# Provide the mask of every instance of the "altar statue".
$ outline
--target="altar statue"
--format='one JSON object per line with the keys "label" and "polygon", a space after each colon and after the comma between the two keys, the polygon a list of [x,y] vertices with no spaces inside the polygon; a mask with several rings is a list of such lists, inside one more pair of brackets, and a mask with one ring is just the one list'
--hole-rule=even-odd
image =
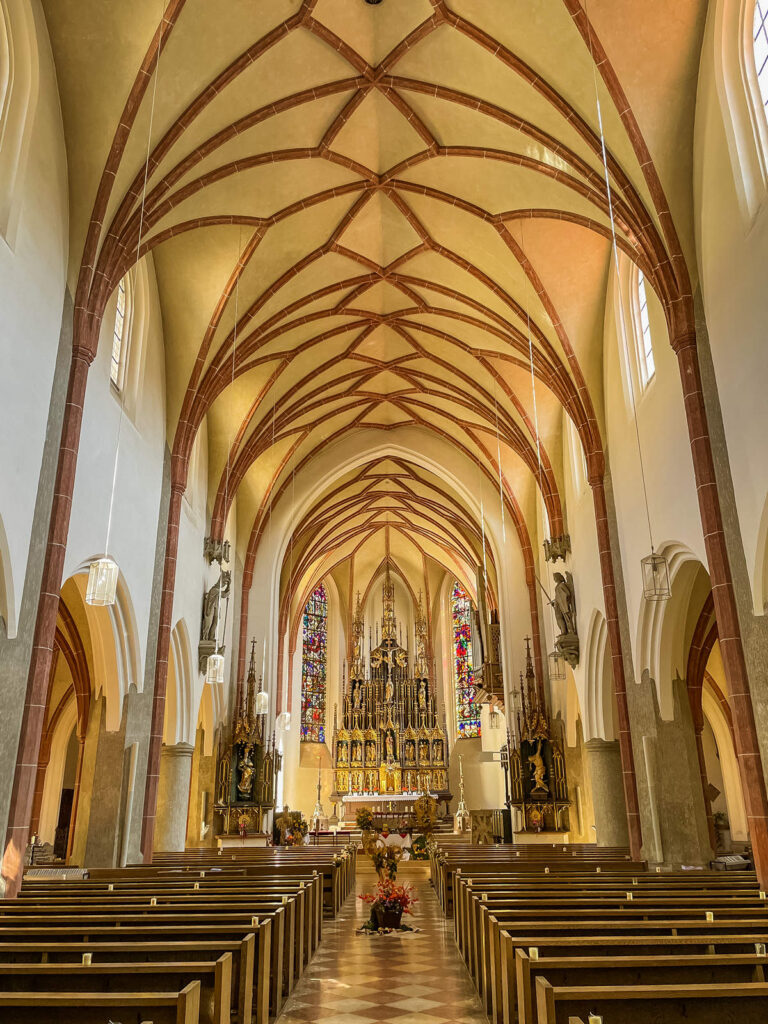
{"label": "altar statue", "polygon": [[533,791],[539,791],[548,792],[549,788],[545,781],[545,777],[546,771],[544,761],[541,755],[542,740],[539,737],[534,753],[528,757],[528,761],[532,766],[532,774],[534,786]]}
{"label": "altar statue", "polygon": [[252,789],[253,783],[254,768],[252,758],[252,748],[249,744],[244,749],[241,759],[238,765],[240,775],[237,786],[238,791],[242,797],[250,797]]}
{"label": "altar statue", "polygon": [[390,676],[387,680],[385,687],[385,702],[389,704],[393,701],[394,697],[394,684]]}
{"label": "altar statue", "polygon": [[357,764],[362,763],[362,746],[359,740],[355,740],[352,744],[352,762]]}
{"label": "altar statue", "polygon": [[394,739],[391,733],[387,733],[385,744],[386,755],[388,760],[392,760],[395,756],[395,752]]}
{"label": "altar statue", "polygon": [[411,739],[405,741],[405,763],[408,765],[415,765],[416,761],[416,752],[415,741]]}
{"label": "altar statue", "polygon": [[419,682],[418,693],[418,702],[420,710],[426,710],[427,703],[426,700],[426,683],[423,679]]}

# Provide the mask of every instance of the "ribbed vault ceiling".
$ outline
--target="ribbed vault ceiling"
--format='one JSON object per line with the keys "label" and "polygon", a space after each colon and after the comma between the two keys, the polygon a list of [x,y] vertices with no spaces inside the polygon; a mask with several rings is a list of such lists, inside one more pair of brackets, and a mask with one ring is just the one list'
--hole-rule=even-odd
{"label": "ribbed vault ceiling", "polygon": [[[595,101],[600,98],[619,247],[640,265],[664,304],[675,290],[689,290],[684,254],[691,250],[690,151],[698,53],[706,4],[604,0],[589,4],[589,21],[577,0],[382,0],[178,0],[104,4],[102,0],[44,0],[62,92],[71,189],[71,279],[83,328],[97,323],[117,282],[141,254],[153,253],[163,313],[169,434],[180,473],[200,426],[207,428],[215,531],[236,495],[240,546],[251,568],[272,507],[287,488],[309,490],[316,455],[354,431],[395,436],[404,429],[452,443],[458,460],[501,486],[510,520],[524,541],[532,531],[535,489],[541,487],[554,534],[562,529],[560,444],[563,410],[572,418],[589,453],[602,452],[602,333],[611,232]],[[441,480],[411,464],[381,467],[374,461],[326,490],[295,528],[283,580],[301,592],[327,570],[377,544],[405,564],[421,557],[465,574],[481,558],[480,524]]]}

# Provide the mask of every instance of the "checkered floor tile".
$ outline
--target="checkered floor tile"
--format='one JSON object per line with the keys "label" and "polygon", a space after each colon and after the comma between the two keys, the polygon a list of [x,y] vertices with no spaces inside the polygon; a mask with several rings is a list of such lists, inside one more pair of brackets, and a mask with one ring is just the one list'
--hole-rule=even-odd
{"label": "checkered floor tile", "polygon": [[[373,936],[356,934],[369,915],[369,908],[354,895],[349,898],[336,921],[324,923],[323,941],[319,950],[280,1016],[278,1024],[309,1024],[316,1021],[326,1024],[488,1024],[465,968],[456,950],[451,923],[443,917],[430,885],[426,866],[408,865],[400,874],[399,881],[413,883],[419,900],[413,916],[405,920],[419,932]],[[362,863],[358,867],[357,892],[372,891],[376,882],[375,874]]]}

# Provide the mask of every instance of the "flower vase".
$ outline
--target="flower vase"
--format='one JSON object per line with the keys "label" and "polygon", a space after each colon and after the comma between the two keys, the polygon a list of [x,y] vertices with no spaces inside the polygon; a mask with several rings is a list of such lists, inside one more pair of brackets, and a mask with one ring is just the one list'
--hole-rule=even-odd
{"label": "flower vase", "polygon": [[401,927],[402,909],[388,910],[381,908],[375,908],[376,922],[379,928],[385,928],[398,929]]}

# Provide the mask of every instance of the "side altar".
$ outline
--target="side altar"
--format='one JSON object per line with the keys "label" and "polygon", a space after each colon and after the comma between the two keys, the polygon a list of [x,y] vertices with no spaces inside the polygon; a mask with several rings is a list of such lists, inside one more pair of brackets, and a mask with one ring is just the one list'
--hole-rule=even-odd
{"label": "side altar", "polygon": [[526,637],[526,666],[525,679],[521,673],[519,695],[515,695],[518,706],[516,725],[517,742],[509,754],[511,785],[510,805],[518,811],[521,826],[515,830],[515,841],[523,841],[543,833],[560,842],[569,830],[569,806],[565,761],[561,739],[555,733],[542,688],[536,682],[530,648],[530,640]]}
{"label": "side altar", "polygon": [[[240,833],[263,833],[265,813],[274,809],[277,777],[281,767],[281,754],[275,748],[275,736],[266,736],[266,695],[261,691],[262,679],[256,692],[255,639],[252,645],[246,688],[239,686],[232,726],[220,733],[216,759],[215,829],[219,846],[229,846],[229,837],[237,837],[241,846]],[[262,844],[254,837],[255,845]]]}
{"label": "side altar", "polygon": [[424,790],[441,799],[448,799],[448,757],[445,728],[438,724],[428,658],[427,624],[420,596],[415,627],[416,650],[413,659],[399,641],[394,606],[394,588],[388,572],[384,583],[380,642],[372,649],[370,640],[367,664],[364,653],[364,623],[359,594],[353,624],[353,654],[348,679],[343,682],[341,724],[334,715],[333,753],[335,796],[342,801],[359,802],[356,797],[389,798],[399,796],[418,797]]}

